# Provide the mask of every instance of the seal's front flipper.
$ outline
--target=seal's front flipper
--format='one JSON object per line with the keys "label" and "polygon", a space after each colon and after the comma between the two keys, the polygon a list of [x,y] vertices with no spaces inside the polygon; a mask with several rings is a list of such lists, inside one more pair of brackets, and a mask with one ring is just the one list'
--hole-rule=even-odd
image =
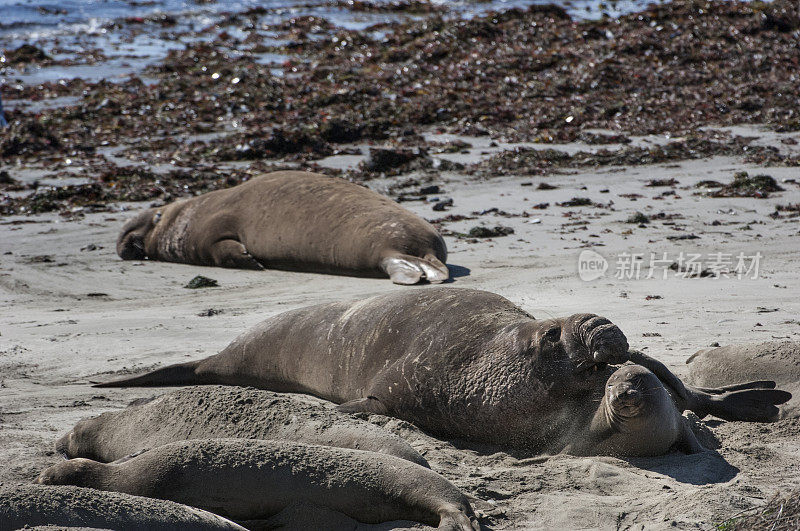
{"label": "seal's front flipper", "polygon": [[747,390],[732,391],[719,394],[704,394],[698,395],[697,406],[691,409],[701,418],[708,414],[730,421],[767,422],[773,422],[779,419],[779,410],[777,406],[786,402],[792,398],[791,393],[785,391],[773,389],[745,389]]}
{"label": "seal's front flipper", "polygon": [[675,448],[680,451],[687,454],[694,454],[706,452],[707,450],[699,441],[685,418],[681,418],[680,427],[680,434],[675,444]]}
{"label": "seal's front flipper", "polygon": [[467,510],[461,509],[443,511],[440,516],[440,521],[437,530],[442,531],[480,531],[481,527],[470,506]]}
{"label": "seal's front flipper", "polygon": [[211,255],[214,265],[219,267],[243,269],[258,270],[262,270],[265,268],[260,263],[251,256],[243,244],[237,240],[229,239],[225,239],[214,243],[211,247]]}
{"label": "seal's front flipper", "polygon": [[336,407],[338,411],[346,413],[359,413],[364,412],[372,414],[388,415],[388,408],[377,398],[370,396],[370,397],[348,401]]}
{"label": "seal's front flipper", "polygon": [[399,254],[387,257],[381,262],[381,268],[390,278],[395,284],[410,285],[415,284],[426,278],[430,283],[439,283],[449,279],[449,271],[443,263],[434,257],[429,255],[425,258],[421,258],[408,255]]}

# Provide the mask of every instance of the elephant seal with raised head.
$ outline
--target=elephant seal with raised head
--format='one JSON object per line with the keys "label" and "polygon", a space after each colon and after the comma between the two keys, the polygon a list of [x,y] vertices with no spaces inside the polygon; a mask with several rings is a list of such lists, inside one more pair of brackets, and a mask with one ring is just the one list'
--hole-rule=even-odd
{"label": "elephant seal with raised head", "polygon": [[624,365],[614,372],[607,381],[603,397],[587,429],[577,429],[573,440],[563,452],[575,455],[654,456],[665,454],[673,448],[687,453],[698,453],[704,450],[689,426],[688,420],[681,415],[672,396],[654,373],[639,365]]}
{"label": "elephant seal with raised head", "polygon": [[365,450],[388,454],[428,467],[427,461],[402,438],[373,424],[324,406],[321,401],[308,397],[285,395],[249,388],[218,386],[203,386],[183,389],[168,393],[143,403],[130,406],[122,411],[108,412],[93,418],[83,420],[56,442],[55,450],[68,458],[82,457],[102,462],[110,462],[147,449],[182,440],[195,439],[230,438],[284,440],[305,443]]}
{"label": "elephant seal with raised head", "polygon": [[193,531],[246,531],[243,527],[212,513],[170,501],[72,486],[21,485],[0,487],[0,531],[27,528],[31,526],[57,526],[64,528],[170,531],[178,529]]}
{"label": "elephant seal with raised head", "polygon": [[43,471],[36,482],[49,485],[73,485],[170,500],[206,510],[237,521],[264,520],[299,502],[305,502],[341,513],[361,522],[374,523],[396,520],[413,520],[448,530],[477,531],[479,527],[467,498],[450,482],[431,470],[397,457],[372,452],[287,442],[238,439],[202,439],[172,443],[149,450],[137,456],[107,464],[80,458],[62,462]]}
{"label": "elephant seal with raised head", "polygon": [[768,389],[753,390],[758,400],[742,405],[736,393],[715,395],[684,386],[663,364],[629,348],[623,332],[607,319],[591,314],[578,314],[563,318],[538,320],[497,294],[469,289],[433,288],[387,294],[353,302],[332,303],[302,308],[271,317],[236,339],[220,353],[203,360],[170,366],[140,376],[98,385],[108,387],[208,384],[246,385],[282,392],[304,392],[341,404],[340,409],[350,412],[364,411],[394,416],[411,422],[433,435],[558,452],[567,445],[578,411],[593,415],[597,405],[591,400],[601,393],[611,372],[607,364],[631,361],[651,369],[677,395],[679,409],[713,414],[731,419],[774,420],[785,393]]}
{"label": "elephant seal with raised head", "polygon": [[281,171],[263,175],[234,187],[215,191],[145,211],[125,224],[117,241],[117,253],[125,260],[149,259],[200,265],[250,269],[281,269],[372,276],[388,275],[397,284],[413,284],[423,279],[434,283],[449,279],[446,245],[433,226],[388,198],[359,185],[337,178],[302,171]]}

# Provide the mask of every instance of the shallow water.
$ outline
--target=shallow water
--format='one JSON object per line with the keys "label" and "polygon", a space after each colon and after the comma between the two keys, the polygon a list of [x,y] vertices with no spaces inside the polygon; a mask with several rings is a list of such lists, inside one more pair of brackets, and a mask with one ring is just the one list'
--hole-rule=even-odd
{"label": "shallow water", "polygon": [[[337,26],[353,30],[362,30],[376,24],[415,18],[420,15],[401,13],[363,13],[333,6],[328,1],[288,0],[235,0],[207,3],[194,0],[69,0],[45,3],[34,0],[0,0],[0,51],[14,49],[25,43],[38,46],[57,59],[74,59],[78,64],[63,66],[13,68],[3,65],[4,57],[0,57],[0,86],[13,81],[30,84],[76,78],[94,81],[105,79],[110,81],[121,80],[133,73],[139,73],[149,64],[163,59],[170,50],[183,48],[187,43],[211,39],[216,33],[208,30],[228,15],[256,7],[263,7],[268,11],[257,19],[256,28],[260,30],[293,17],[311,15],[323,17]],[[605,14],[615,16],[643,8],[649,0],[575,0],[561,3],[574,18],[596,18]],[[489,11],[549,3],[545,0],[496,0],[485,2],[470,0],[433,0],[438,4],[446,6],[450,16],[467,18]],[[123,24],[123,28],[112,26],[112,22],[135,17],[147,17],[152,15],[172,16],[177,23],[164,28],[156,24]],[[95,64],[82,64],[81,53],[93,49],[100,49],[107,58]],[[276,64],[275,75],[282,75],[283,71],[277,67],[288,58],[278,54],[262,54],[258,62]],[[248,34],[241,28],[231,25],[224,28],[233,38],[242,38]],[[57,55],[50,52],[56,44],[59,49]],[[379,4],[392,0],[373,0]],[[265,44],[281,44],[276,40]]]}

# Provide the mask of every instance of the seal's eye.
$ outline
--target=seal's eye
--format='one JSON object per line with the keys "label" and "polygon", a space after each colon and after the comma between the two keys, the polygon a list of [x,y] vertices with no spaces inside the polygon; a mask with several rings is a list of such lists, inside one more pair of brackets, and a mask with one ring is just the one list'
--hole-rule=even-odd
{"label": "seal's eye", "polygon": [[161,212],[158,212],[154,215],[153,220],[153,224],[157,224],[160,220],[162,216]]}
{"label": "seal's eye", "polygon": [[551,342],[556,342],[560,340],[561,336],[561,328],[558,326],[554,326],[547,330],[544,336],[545,339]]}

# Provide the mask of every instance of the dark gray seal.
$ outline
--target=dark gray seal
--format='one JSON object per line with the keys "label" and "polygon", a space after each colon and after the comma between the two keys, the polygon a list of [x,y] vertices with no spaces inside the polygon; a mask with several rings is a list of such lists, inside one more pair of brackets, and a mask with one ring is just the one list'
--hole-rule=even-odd
{"label": "dark gray seal", "polygon": [[673,449],[690,454],[705,451],[693,433],[687,419],[682,416],[672,396],[657,377],[650,370],[638,365],[625,365],[617,370],[609,377],[600,404],[588,425],[588,429],[582,429],[579,422],[571,442],[563,452],[575,455],[649,456],[661,455]]}
{"label": "dark gray seal", "polygon": [[343,411],[387,414],[412,422],[434,435],[551,451],[563,450],[578,411],[596,411],[592,399],[603,390],[609,375],[608,362],[619,364],[629,361],[648,367],[677,395],[679,410],[689,409],[733,419],[774,421],[783,395],[781,391],[757,390],[754,406],[744,409],[735,394],[716,395],[686,387],[663,364],[629,348],[623,332],[607,319],[593,314],[578,314],[563,318],[537,320],[501,296],[483,291],[447,288],[433,288],[387,294],[353,302],[327,304],[298,309],[269,318],[238,338],[217,355],[198,361],[169,366],[141,376],[99,385],[105,387],[211,384],[245,385],[277,391],[308,393],[340,404]]}
{"label": "dark gray seal", "polygon": [[110,462],[144,450],[180,440],[219,438],[272,439],[374,451],[402,458],[426,467],[428,462],[403,439],[375,425],[323,406],[318,400],[308,397],[285,395],[249,388],[214,386],[206,386],[183,389],[157,397],[145,403],[131,406],[121,411],[105,413],[94,418],[83,420],[56,442],[56,451],[69,458],[82,457],[103,462]]}
{"label": "dark gray seal", "polygon": [[145,531],[173,531],[177,529],[196,531],[244,531],[244,528],[215,514],[173,502],[125,494],[71,486],[24,485],[0,487],[0,531],[8,531],[29,526],[55,526]]}
{"label": "dark gray seal", "polygon": [[204,439],[177,442],[158,447],[131,458],[107,464],[80,458],[62,462],[42,472],[36,482],[49,485],[75,485],[170,500],[200,508],[237,521],[266,520],[298,502],[305,502],[338,512],[363,523],[377,523],[394,520],[413,520],[448,530],[477,531],[479,527],[467,498],[446,479],[429,469],[396,457],[373,452],[287,442],[237,439]]}
{"label": "dark gray seal", "polygon": [[397,284],[413,284],[423,279],[433,282],[441,282],[449,278],[446,244],[433,226],[388,198],[366,188],[341,179],[301,171],[283,171],[266,174],[231,188],[220,190],[145,211],[125,224],[117,241],[117,253],[125,260],[150,259],[191,264],[250,269],[282,269],[373,276],[386,274]]}

